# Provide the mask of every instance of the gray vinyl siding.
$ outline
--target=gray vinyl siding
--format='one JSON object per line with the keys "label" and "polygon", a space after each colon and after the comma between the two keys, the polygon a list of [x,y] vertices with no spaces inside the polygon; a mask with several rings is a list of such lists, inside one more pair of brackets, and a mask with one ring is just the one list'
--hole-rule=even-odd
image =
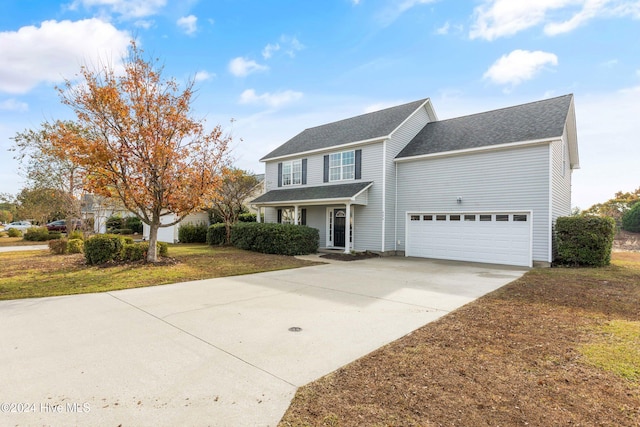
{"label": "gray vinyl siding", "polygon": [[[398,163],[398,203],[397,207],[399,251],[405,251],[405,220],[407,211],[438,212],[470,212],[493,211],[533,211],[533,261],[549,261],[550,235],[549,219],[550,151],[548,144],[482,153],[468,153],[464,155],[417,160]],[[462,204],[456,202],[456,197],[462,197]]]}
{"label": "gray vinyl siding", "polygon": [[279,188],[278,187],[278,162],[267,162],[265,165],[265,192]]}
{"label": "gray vinyl siding", "polygon": [[354,218],[354,249],[357,251],[369,250],[374,251],[380,251],[382,243],[382,223],[381,219],[382,203],[382,171],[383,161],[382,152],[383,142],[377,142],[362,147],[362,181],[372,181],[373,185],[369,189],[367,195],[367,206],[355,205]]}
{"label": "gray vinyl siding", "polygon": [[319,243],[320,247],[326,247],[326,207],[322,206],[309,206],[305,207],[306,211],[306,225],[314,228],[318,229],[320,238]]}
{"label": "gray vinyl siding", "polygon": [[565,137],[560,141],[556,141],[552,143],[552,217],[553,224],[558,217],[570,215],[571,211],[571,176],[572,172],[569,165],[569,160],[568,145]]}
{"label": "gray vinyl siding", "polygon": [[385,167],[386,169],[386,188],[385,211],[385,240],[384,251],[392,251],[396,250],[396,213],[395,209],[396,201],[396,177],[395,164],[394,159],[398,154],[420,131],[430,120],[426,109],[422,108],[414,113],[392,136],[387,142]]}

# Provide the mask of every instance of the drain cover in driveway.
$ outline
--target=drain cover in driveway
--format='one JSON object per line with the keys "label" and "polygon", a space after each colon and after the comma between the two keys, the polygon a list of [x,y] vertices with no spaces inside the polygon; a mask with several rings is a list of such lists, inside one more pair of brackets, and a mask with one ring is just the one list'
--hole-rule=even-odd
{"label": "drain cover in driveway", "polygon": [[290,327],[288,330],[292,332],[299,332],[303,329],[300,327]]}

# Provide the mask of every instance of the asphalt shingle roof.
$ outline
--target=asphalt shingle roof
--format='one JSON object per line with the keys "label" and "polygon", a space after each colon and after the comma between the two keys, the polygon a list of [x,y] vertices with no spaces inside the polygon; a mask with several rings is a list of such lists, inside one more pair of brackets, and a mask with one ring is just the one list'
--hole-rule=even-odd
{"label": "asphalt shingle roof", "polygon": [[309,187],[304,186],[300,187],[272,190],[255,199],[250,203],[266,203],[281,202],[300,201],[351,198],[363,190],[372,183],[371,181],[363,182],[358,181],[353,183],[344,184],[328,185]]}
{"label": "asphalt shingle roof", "polygon": [[554,98],[447,120],[428,123],[395,158],[409,157],[509,143],[558,137],[562,135],[573,96],[570,94]]}
{"label": "asphalt shingle roof", "polygon": [[388,135],[425,102],[427,98],[409,103],[358,116],[327,124],[307,129],[292,138],[262,158],[263,160],[341,145],[348,143],[384,137]]}

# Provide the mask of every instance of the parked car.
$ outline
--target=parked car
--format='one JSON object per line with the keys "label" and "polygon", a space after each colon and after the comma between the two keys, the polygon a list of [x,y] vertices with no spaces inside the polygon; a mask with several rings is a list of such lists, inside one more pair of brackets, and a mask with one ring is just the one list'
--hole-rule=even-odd
{"label": "parked car", "polygon": [[[53,231],[66,232],[67,230],[67,224],[66,220],[59,220],[46,224],[48,231]],[[82,227],[82,222],[79,220],[73,220],[74,228],[74,229],[78,229]]]}
{"label": "parked car", "polygon": [[4,228],[6,232],[10,229],[17,229],[24,232],[28,229],[33,226],[29,221],[17,221],[5,225]]}

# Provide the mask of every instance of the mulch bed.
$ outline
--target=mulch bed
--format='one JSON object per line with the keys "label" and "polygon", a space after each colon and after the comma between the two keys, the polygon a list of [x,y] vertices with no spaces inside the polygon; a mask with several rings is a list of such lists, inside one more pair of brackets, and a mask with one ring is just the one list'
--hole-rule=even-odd
{"label": "mulch bed", "polygon": [[379,257],[379,254],[374,253],[366,251],[367,252],[359,252],[347,254],[345,253],[329,253],[321,255],[319,257],[333,260],[346,261],[354,261]]}

